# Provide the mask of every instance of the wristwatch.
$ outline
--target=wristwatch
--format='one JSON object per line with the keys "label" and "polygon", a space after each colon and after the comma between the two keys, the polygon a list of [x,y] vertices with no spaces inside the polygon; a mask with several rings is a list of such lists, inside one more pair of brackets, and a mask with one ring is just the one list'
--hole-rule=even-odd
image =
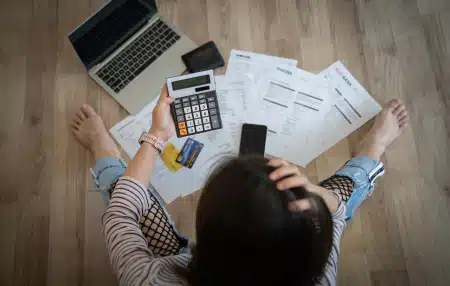
{"label": "wristwatch", "polygon": [[144,142],[151,144],[159,153],[162,153],[163,149],[164,149],[165,141],[162,139],[152,134],[145,132],[141,135],[141,136],[139,140],[139,144],[143,145],[141,144]]}

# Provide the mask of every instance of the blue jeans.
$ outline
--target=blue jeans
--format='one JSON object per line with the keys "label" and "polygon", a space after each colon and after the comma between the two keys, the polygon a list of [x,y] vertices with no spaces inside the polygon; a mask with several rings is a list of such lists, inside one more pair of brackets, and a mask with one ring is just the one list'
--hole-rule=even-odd
{"label": "blue jeans", "polygon": [[[345,164],[343,168],[336,172],[336,175],[349,177],[353,181],[354,189],[349,199],[346,203],[346,218],[350,220],[356,210],[368,196],[370,196],[374,189],[374,183],[377,178],[384,174],[384,168],[382,163],[367,157],[359,156],[353,158]],[[123,160],[116,158],[102,158],[96,162],[95,167],[91,170],[95,183],[103,198],[106,204],[109,205],[110,199],[109,193],[112,185],[119,177],[121,177],[128,165]],[[159,200],[160,205],[164,207],[164,204],[152,188],[148,190]],[[172,224],[173,224],[166,210],[165,211],[167,216]]]}
{"label": "blue jeans", "polygon": [[384,174],[384,168],[382,163],[368,157],[362,156],[354,157],[345,164],[343,168],[336,172],[336,175],[349,177],[353,181],[354,189],[349,199],[346,203],[346,219],[350,220],[356,210],[368,196],[370,196],[374,190],[374,184],[376,179]]}

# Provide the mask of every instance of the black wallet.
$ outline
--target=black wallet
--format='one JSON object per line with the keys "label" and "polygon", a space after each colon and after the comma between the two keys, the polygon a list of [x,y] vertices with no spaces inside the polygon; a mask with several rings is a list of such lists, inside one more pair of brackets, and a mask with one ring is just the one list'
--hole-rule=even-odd
{"label": "black wallet", "polygon": [[203,45],[188,53],[183,55],[182,59],[187,68],[190,73],[198,72],[216,68],[224,66],[224,61],[217,47],[213,41],[210,41]]}

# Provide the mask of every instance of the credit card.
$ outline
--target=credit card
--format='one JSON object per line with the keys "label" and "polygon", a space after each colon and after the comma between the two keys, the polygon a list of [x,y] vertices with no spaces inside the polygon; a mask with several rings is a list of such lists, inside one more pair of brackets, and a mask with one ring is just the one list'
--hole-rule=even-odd
{"label": "credit card", "polygon": [[176,162],[186,167],[191,168],[194,164],[204,146],[204,144],[197,141],[189,137],[186,141],[177,157]]}
{"label": "credit card", "polygon": [[167,167],[171,172],[175,172],[182,168],[183,166],[177,163],[176,159],[179,153],[179,151],[176,147],[172,142],[168,142],[170,143],[167,143],[165,148],[161,156],[161,157],[163,161]]}

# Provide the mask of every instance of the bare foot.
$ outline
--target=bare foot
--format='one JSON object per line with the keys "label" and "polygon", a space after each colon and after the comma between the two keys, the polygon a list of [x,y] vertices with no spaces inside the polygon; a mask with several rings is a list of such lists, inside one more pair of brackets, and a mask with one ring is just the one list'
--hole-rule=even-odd
{"label": "bare foot", "polygon": [[95,158],[97,160],[103,157],[111,157],[120,158],[120,153],[115,143],[107,131],[105,127],[102,119],[89,104],[83,104],[80,108],[74,115],[71,124],[72,131],[77,140],[86,148],[91,151]]}
{"label": "bare foot", "polygon": [[376,160],[379,161],[381,156],[385,151],[387,147],[401,135],[406,128],[409,122],[409,117],[405,105],[395,98],[389,102],[377,116],[374,124],[361,142],[355,156],[367,156]]}

